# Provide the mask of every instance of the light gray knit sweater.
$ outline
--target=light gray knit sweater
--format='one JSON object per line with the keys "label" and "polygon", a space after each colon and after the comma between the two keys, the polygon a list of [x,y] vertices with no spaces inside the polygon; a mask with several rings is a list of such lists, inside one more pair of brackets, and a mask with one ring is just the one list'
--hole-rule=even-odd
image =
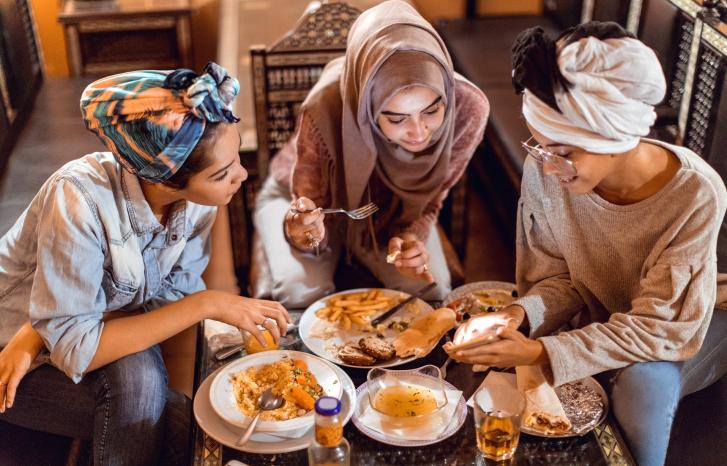
{"label": "light gray knit sweater", "polygon": [[[575,195],[560,187],[555,177],[544,175],[539,164],[532,160],[526,160],[518,213],[517,240],[517,282],[521,297],[517,302],[526,310],[532,336],[543,343],[550,360],[554,386],[587,376],[642,361],[687,359],[699,350],[707,330],[719,289],[720,299],[727,291],[727,283],[718,285],[716,254],[717,234],[727,208],[727,191],[719,175],[704,161],[689,149],[649,140],[666,148],[677,155],[682,165],[673,179],[659,192],[645,200],[629,205],[614,205],[594,193]],[[575,329],[549,336],[569,322]]]}

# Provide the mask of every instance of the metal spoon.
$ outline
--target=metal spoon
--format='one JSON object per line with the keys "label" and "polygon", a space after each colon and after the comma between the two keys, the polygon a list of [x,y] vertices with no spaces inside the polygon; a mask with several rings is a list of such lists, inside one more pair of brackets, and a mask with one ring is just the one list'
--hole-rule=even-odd
{"label": "metal spoon", "polygon": [[259,410],[235,445],[242,446],[247,442],[254,431],[256,425],[263,411],[273,410],[282,406],[285,401],[282,396],[274,395],[269,387],[262,393],[258,399],[258,406]]}

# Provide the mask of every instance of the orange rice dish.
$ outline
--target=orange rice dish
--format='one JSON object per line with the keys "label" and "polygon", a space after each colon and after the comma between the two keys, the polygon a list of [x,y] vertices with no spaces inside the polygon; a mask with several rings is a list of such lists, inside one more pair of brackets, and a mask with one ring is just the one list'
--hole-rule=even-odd
{"label": "orange rice dish", "polygon": [[266,389],[271,388],[274,394],[283,396],[285,403],[278,409],[263,412],[260,420],[271,421],[280,421],[292,419],[302,416],[313,410],[316,399],[323,395],[323,390],[303,360],[292,360],[287,358],[277,362],[256,367],[251,367],[232,376],[232,383],[238,409],[244,414],[251,417],[258,413],[257,400]]}

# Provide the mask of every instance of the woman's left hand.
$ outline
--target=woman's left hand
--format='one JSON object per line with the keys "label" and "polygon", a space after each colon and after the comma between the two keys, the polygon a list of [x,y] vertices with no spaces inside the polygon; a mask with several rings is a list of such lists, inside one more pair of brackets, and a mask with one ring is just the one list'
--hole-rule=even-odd
{"label": "woman's left hand", "polygon": [[479,364],[504,368],[522,365],[537,365],[547,363],[548,358],[542,343],[528,338],[511,326],[505,325],[497,328],[497,334],[500,339],[493,342],[471,348],[449,353],[449,356],[458,361],[470,364]]}
{"label": "woman's left hand", "polygon": [[389,257],[396,257],[393,263],[399,273],[406,277],[426,281],[430,283],[434,281],[433,277],[428,268],[428,263],[429,255],[422,241],[420,240],[412,233],[407,232],[391,238],[388,245],[388,251]]}
{"label": "woman's left hand", "polygon": [[7,345],[0,353],[0,413],[3,413],[13,405],[18,385],[29,369],[32,363],[41,351],[43,344],[41,338],[32,328],[28,322],[16,333]]}

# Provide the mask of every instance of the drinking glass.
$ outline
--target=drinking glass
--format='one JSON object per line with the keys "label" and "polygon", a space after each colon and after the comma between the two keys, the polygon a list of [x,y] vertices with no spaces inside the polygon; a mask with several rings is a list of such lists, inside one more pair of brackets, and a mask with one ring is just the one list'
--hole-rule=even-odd
{"label": "drinking glass", "polygon": [[516,387],[502,384],[495,384],[483,387],[475,394],[474,413],[477,441],[478,448],[485,458],[497,461],[510,460],[513,456],[519,442],[521,417],[525,407],[525,400]]}

